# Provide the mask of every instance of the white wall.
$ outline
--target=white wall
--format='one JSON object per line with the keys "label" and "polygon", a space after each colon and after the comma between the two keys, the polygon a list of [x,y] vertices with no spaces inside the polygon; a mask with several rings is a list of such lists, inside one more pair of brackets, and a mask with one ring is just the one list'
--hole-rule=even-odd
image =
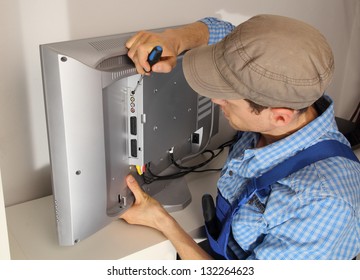
{"label": "white wall", "polygon": [[0,260],[9,259],[10,259],[10,252],[8,235],[6,217],[5,213],[4,200],[2,188],[1,171],[0,169],[0,230],[0,249],[1,247],[0,254]]}
{"label": "white wall", "polygon": [[336,74],[329,92],[336,102],[336,111],[339,116],[349,117],[359,99],[359,72],[360,29],[359,25],[360,5],[358,0],[230,0],[226,1],[204,0],[184,0],[180,1],[158,0],[146,1],[92,0],[0,0],[0,55],[1,59],[0,76],[0,164],[2,170],[5,204],[10,205],[51,194],[49,161],[39,53],[38,46],[44,43],[119,33],[189,23],[206,16],[216,16],[237,24],[256,14],[263,13],[281,14],[305,20],[322,31],[332,45],[336,59]]}

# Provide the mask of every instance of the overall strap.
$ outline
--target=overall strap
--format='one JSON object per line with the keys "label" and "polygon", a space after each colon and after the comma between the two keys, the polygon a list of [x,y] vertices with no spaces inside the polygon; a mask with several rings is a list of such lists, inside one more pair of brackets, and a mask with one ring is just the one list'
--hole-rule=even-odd
{"label": "overall strap", "polygon": [[311,146],[282,162],[269,171],[257,178],[252,178],[252,188],[259,191],[266,188],[281,179],[286,177],[291,174],[313,163],[330,157],[339,156],[358,162],[360,162],[350,147],[338,141],[334,140],[325,140]]}
{"label": "overall strap", "polygon": [[[211,236],[207,231],[208,238],[211,248],[218,254],[223,256],[227,259],[231,259],[234,257],[227,254],[227,249],[231,227],[232,219],[240,207],[248,201],[256,191],[265,191],[270,192],[272,184],[313,163],[330,157],[341,156],[360,163],[350,147],[335,140],[325,140],[306,149],[287,159],[257,178],[252,178],[239,198],[231,205],[220,196],[218,196],[222,205],[222,217],[220,220],[222,228],[216,237]],[[217,215],[219,209],[217,204]]]}

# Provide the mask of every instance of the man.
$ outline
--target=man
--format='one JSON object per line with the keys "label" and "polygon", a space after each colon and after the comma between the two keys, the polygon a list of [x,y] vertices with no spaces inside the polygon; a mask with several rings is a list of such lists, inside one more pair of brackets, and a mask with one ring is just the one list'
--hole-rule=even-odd
{"label": "man", "polygon": [[[218,183],[217,215],[222,225],[223,231],[218,239],[209,235],[213,249],[225,258],[246,259],[350,259],[360,253],[360,164],[354,159],[336,155],[306,165],[275,180],[262,189],[250,186],[254,179],[266,174],[282,163],[307,150],[306,159],[317,153],[317,143],[329,141],[349,145],[337,128],[334,119],[332,100],[324,93],[331,80],[334,69],[334,60],[331,49],[323,36],[314,28],[300,21],[281,16],[261,15],[252,18],[235,28],[229,23],[210,18],[176,29],[170,29],[158,34],[145,32],[138,33],[127,42],[128,54],[141,74],[151,69],[146,61],[148,54],[154,46],[161,45],[164,50],[161,61],[152,67],[152,71],[169,72],[175,65],[177,55],[187,50],[183,60],[183,70],[189,85],[200,94],[212,98],[213,102],[219,105],[232,127],[244,133],[232,147]],[[163,208],[159,203],[142,191],[133,177],[129,176],[127,182],[136,199],[135,204],[120,217],[130,223],[152,227],[160,231],[172,242],[182,259],[205,259],[210,258]],[[252,188],[251,195],[241,197]],[[281,172],[287,168],[286,164],[279,168]],[[327,153],[331,148],[319,148]]]}

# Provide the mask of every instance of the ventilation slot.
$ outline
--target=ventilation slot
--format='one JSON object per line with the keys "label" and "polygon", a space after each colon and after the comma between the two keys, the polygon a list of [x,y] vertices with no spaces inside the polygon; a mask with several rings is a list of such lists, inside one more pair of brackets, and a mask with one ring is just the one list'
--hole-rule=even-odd
{"label": "ventilation slot", "polygon": [[112,80],[116,80],[127,77],[133,75],[137,73],[135,68],[131,68],[133,69],[128,69],[117,72],[113,72],[112,75]]}
{"label": "ventilation slot", "polygon": [[102,52],[114,49],[118,49],[123,47],[123,43],[118,38],[114,39],[110,39],[99,41],[89,42],[89,44],[97,50],[97,51]]}
{"label": "ventilation slot", "polygon": [[89,45],[99,52],[103,54],[103,57],[108,57],[99,63],[96,67],[96,69],[103,71],[119,72],[123,72],[127,75],[137,73],[134,65],[130,58],[127,55],[126,50],[124,46],[122,41],[118,38],[113,38],[104,40],[89,42]]}
{"label": "ventilation slot", "polygon": [[99,64],[96,68],[97,69],[103,71],[117,71],[121,72],[126,71],[126,74],[136,74],[136,70],[133,63],[127,56],[128,55],[124,55],[120,56],[113,57],[106,59],[100,63]]}
{"label": "ventilation slot", "polygon": [[198,114],[197,118],[198,122],[204,118],[211,114],[211,99],[207,98],[208,97],[199,96],[198,99]]}

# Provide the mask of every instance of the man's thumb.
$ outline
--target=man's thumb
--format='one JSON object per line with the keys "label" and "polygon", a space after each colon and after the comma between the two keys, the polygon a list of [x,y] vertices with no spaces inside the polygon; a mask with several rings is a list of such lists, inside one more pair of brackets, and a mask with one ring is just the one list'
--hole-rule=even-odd
{"label": "man's thumb", "polygon": [[126,177],[126,181],[127,185],[134,195],[136,199],[142,192],[142,191],[138,183],[135,178],[131,175],[129,175]]}

